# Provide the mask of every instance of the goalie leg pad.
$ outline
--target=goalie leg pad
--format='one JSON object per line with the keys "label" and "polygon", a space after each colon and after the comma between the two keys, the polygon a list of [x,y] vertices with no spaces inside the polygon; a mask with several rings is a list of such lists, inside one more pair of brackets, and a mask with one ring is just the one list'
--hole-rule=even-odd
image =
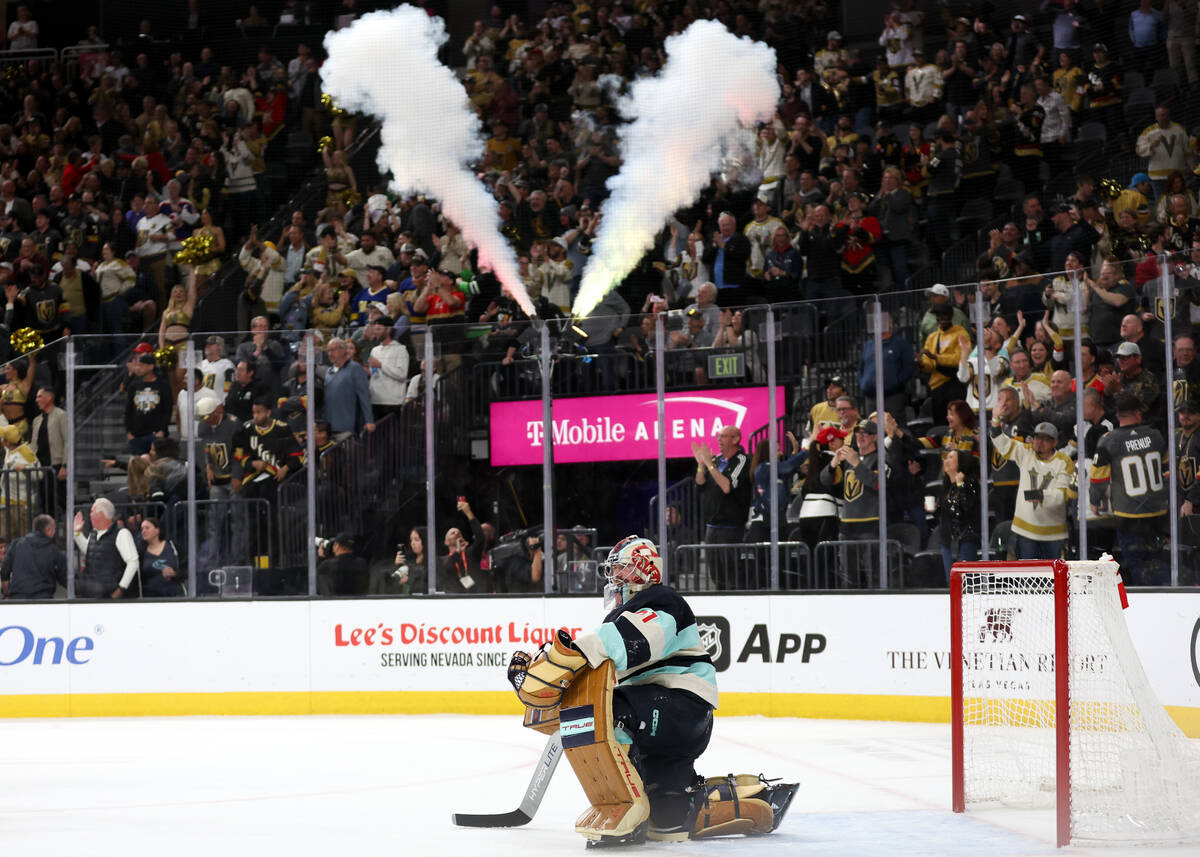
{"label": "goalie leg pad", "polygon": [[580,679],[567,689],[560,712],[560,726],[565,754],[581,784],[590,804],[576,821],[576,831],[592,842],[611,844],[637,841],[644,836],[650,810],[642,779],[630,759],[627,747],[616,740],[611,713],[615,672],[611,661],[605,661],[599,667],[582,671]]}
{"label": "goalie leg pad", "polygon": [[759,775],[731,775],[706,779],[697,796],[697,813],[691,836],[695,839],[709,838],[718,836],[744,834],[751,835],[768,833],[777,828],[789,806],[799,784],[770,783]]}

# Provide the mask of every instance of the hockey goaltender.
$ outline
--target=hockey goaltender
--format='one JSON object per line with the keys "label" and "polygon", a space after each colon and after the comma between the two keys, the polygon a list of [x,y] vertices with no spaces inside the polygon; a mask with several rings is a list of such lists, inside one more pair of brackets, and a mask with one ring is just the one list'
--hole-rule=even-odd
{"label": "hockey goaltender", "polygon": [[768,782],[762,775],[732,775],[705,780],[697,775],[693,764],[709,744],[717,695],[714,664],[702,646],[691,607],[672,587],[662,584],[662,559],[653,541],[631,535],[614,546],[601,568],[606,578],[604,622],[595,630],[573,638],[563,629],[535,656],[517,651],[509,666],[509,677],[526,709],[525,725],[550,734],[558,730],[563,748],[592,805],[576,821],[576,830],[588,839],[588,845],[635,843],[645,839],[674,841],[732,834],[766,834],[777,828],[799,785]]}

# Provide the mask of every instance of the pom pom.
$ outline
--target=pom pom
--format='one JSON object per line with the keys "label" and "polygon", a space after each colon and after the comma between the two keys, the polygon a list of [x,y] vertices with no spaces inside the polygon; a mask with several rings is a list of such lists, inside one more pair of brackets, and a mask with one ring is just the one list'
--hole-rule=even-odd
{"label": "pom pom", "polygon": [[1100,184],[1101,192],[1109,199],[1117,199],[1124,189],[1121,183],[1117,180],[1110,177],[1101,179]]}
{"label": "pom pom", "polygon": [[215,254],[215,241],[213,236],[204,232],[200,232],[192,235],[182,241],[180,250],[176,253],[175,260],[176,264],[191,265],[198,265],[211,259]]}
{"label": "pom pom", "polygon": [[333,139],[328,134],[319,139],[317,146],[317,151],[319,155],[321,153],[326,149],[333,146]]}
{"label": "pom pom", "polygon": [[169,345],[155,350],[153,354],[156,364],[159,368],[166,369],[173,369],[177,361],[177,354],[174,346]]}
{"label": "pom pom", "polygon": [[330,112],[333,117],[338,118],[345,114],[345,111],[337,106],[330,94],[326,93],[321,96],[321,105]]}
{"label": "pom pom", "polygon": [[24,327],[12,333],[10,337],[10,345],[14,351],[21,355],[43,348],[44,342],[40,333],[30,327]]}
{"label": "pom pom", "polygon": [[358,205],[361,200],[361,194],[356,190],[352,188],[349,188],[342,192],[342,202],[346,205],[347,209],[351,209]]}

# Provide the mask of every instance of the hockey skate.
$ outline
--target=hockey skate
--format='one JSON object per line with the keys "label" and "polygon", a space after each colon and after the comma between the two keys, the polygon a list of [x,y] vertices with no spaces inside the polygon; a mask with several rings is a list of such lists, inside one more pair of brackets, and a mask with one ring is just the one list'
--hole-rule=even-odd
{"label": "hockey skate", "polygon": [[693,804],[687,819],[681,825],[671,828],[649,828],[646,838],[656,841],[679,841],[729,835],[761,835],[774,831],[782,821],[798,788],[799,783],[779,783],[768,780],[761,775],[731,775],[709,778],[693,787]]}

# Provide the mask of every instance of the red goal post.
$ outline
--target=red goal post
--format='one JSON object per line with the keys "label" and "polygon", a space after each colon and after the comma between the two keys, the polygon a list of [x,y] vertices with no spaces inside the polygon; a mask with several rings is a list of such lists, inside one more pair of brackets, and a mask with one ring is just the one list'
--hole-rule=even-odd
{"label": "red goal post", "polygon": [[972,807],[1006,806],[1055,810],[1058,845],[1093,843],[1146,844],[1200,842],[1200,750],[1176,727],[1151,690],[1126,627],[1117,563],[1056,561],[957,563],[951,570],[952,806],[957,813]]}

